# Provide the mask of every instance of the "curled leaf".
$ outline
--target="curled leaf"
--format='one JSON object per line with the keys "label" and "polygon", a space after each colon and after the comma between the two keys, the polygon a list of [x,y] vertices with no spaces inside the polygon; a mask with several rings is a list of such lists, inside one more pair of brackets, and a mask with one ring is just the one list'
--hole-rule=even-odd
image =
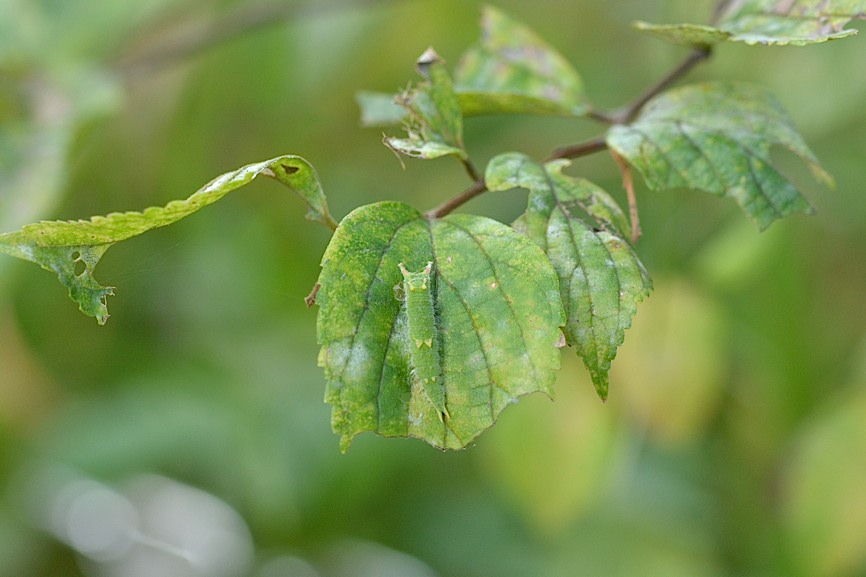
{"label": "curled leaf", "polygon": [[308,218],[334,228],[336,224],[328,211],[325,197],[314,169],[307,161],[299,157],[287,155],[246,166],[218,177],[184,200],[175,200],[162,207],[150,207],[141,212],[112,213],[106,216],[95,216],[88,220],[68,221],[48,221],[25,226],[21,230],[0,235],[0,251],[35,263],[56,274],[82,312],[97,319],[103,325],[108,319],[106,297],[113,294],[113,288],[100,286],[93,277],[93,271],[104,253],[114,244],[156,228],[169,225],[217,201],[229,192],[246,184],[261,174],[274,178],[295,191],[309,206]]}
{"label": "curled leaf", "polygon": [[[429,159],[450,155],[466,159],[463,141],[463,120],[459,104],[449,75],[442,60],[432,49],[428,49],[417,61],[419,72],[426,80],[413,89],[408,90],[396,98],[396,102],[406,110],[407,114],[405,125],[407,138],[386,137],[385,142],[392,149],[411,157]],[[375,114],[380,115],[385,113],[377,110]]]}

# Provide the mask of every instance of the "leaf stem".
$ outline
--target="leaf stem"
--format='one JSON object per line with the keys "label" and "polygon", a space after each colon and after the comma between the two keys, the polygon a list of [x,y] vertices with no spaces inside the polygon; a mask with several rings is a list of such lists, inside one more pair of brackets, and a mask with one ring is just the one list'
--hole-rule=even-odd
{"label": "leaf stem", "polygon": [[335,232],[339,226],[339,223],[329,214],[325,214],[325,221],[321,223],[329,230],[332,232]]}
{"label": "leaf stem", "polygon": [[467,158],[461,159],[461,163],[472,181],[476,183],[479,181],[483,180],[483,176],[479,173],[473,163]]}
{"label": "leaf stem", "polygon": [[621,171],[624,189],[626,190],[629,208],[629,215],[631,226],[631,241],[633,245],[637,243],[641,235],[640,224],[636,197],[630,167],[627,161],[620,155],[616,151],[611,149],[610,153]]}

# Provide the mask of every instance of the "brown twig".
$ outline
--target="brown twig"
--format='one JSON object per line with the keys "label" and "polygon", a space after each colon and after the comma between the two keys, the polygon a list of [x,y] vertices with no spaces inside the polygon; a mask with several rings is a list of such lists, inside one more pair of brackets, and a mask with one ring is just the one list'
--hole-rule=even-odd
{"label": "brown twig", "polygon": [[476,183],[483,180],[483,176],[479,173],[473,163],[468,159],[461,159],[461,162],[468,175],[472,181]]}
{"label": "brown twig", "polygon": [[[696,65],[709,57],[712,51],[709,47],[696,48],[678,65],[655,84],[645,91],[619,113],[615,114],[608,114],[598,111],[593,111],[593,118],[611,124],[626,124],[633,121],[647,103],[655,96],[668,88],[684,76]],[[470,177],[476,177],[473,186],[427,213],[427,218],[439,218],[446,215],[469,200],[487,191],[486,185],[469,160],[463,162]],[[573,145],[556,148],[546,161],[566,158],[577,158],[600,152],[608,147],[604,135],[590,140]],[[640,233],[636,202],[630,172],[626,163],[623,173],[624,186],[628,178],[626,189],[629,197],[630,214],[632,223],[632,238],[635,243]],[[618,163],[625,161],[614,153],[614,157]]]}
{"label": "brown twig", "polygon": [[591,140],[573,145],[558,148],[553,151],[546,161],[549,161],[564,158],[576,158],[589,155],[598,152],[607,148],[606,138],[602,137],[598,137]]}
{"label": "brown twig", "polygon": [[429,219],[433,219],[440,218],[448,214],[466,202],[487,191],[487,186],[482,177],[470,187],[458,195],[448,200],[437,207],[427,212],[425,216]]}
{"label": "brown twig", "polygon": [[320,283],[316,283],[311,291],[304,299],[305,303],[307,307],[312,307],[316,302],[317,295],[321,287]]}
{"label": "brown twig", "polygon": [[632,244],[636,244],[641,234],[640,224],[636,196],[634,190],[634,186],[630,167],[626,160],[614,150],[610,149],[610,153],[617,164],[622,174],[623,186],[627,194],[629,210],[629,215],[631,227],[631,240]]}
{"label": "brown twig", "polygon": [[694,66],[708,58],[712,52],[710,47],[693,48],[688,56],[660,80],[639,96],[621,112],[613,116],[612,120],[614,124],[627,124],[634,121],[645,105],[654,97],[674,84],[689,72]]}

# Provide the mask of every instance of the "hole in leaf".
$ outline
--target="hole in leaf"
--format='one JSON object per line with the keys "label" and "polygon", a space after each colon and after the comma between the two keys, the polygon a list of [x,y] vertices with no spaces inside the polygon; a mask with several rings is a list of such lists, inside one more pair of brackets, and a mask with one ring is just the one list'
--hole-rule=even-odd
{"label": "hole in leaf", "polygon": [[82,275],[86,272],[87,266],[84,261],[80,259],[76,259],[74,266],[74,275],[78,277]]}

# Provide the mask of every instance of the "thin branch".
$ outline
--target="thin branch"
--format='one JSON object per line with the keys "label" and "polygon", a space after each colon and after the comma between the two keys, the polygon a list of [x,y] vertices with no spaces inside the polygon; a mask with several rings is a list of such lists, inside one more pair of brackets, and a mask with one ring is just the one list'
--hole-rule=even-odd
{"label": "thin branch", "polygon": [[591,107],[586,113],[586,117],[593,120],[606,124],[614,124],[616,121],[616,117],[610,113],[602,110],[598,110]]}
{"label": "thin branch", "polygon": [[458,195],[448,200],[437,207],[427,212],[425,216],[429,219],[435,219],[443,217],[465,203],[488,190],[484,179],[479,179],[470,187]]}
{"label": "thin branch", "polygon": [[553,160],[564,158],[576,158],[589,155],[604,150],[607,146],[605,137],[597,137],[597,138],[573,145],[562,147],[555,149],[548,158],[546,162]]}
{"label": "thin branch", "polygon": [[641,235],[640,223],[639,218],[637,203],[631,171],[627,161],[614,150],[610,150],[611,154],[621,171],[624,189],[626,190],[629,208],[629,214],[631,226],[631,241],[633,245],[636,244]]}
{"label": "thin branch", "polygon": [[[488,190],[485,181],[475,170],[471,163],[465,161],[463,166],[467,166],[467,173],[479,175],[473,185],[458,195],[446,201],[437,207],[427,212],[426,217],[430,219],[441,218],[472,199]],[[608,148],[604,137],[598,138],[575,145],[558,149],[544,162],[562,158],[575,158],[592,154]]]}
{"label": "thin branch", "polygon": [[710,47],[702,47],[693,49],[685,59],[654,85],[649,88],[615,117],[615,124],[627,124],[634,121],[645,105],[653,98],[674,84],[691,71],[694,66],[710,57],[712,51]]}
{"label": "thin branch", "polygon": [[[681,63],[637,98],[619,114],[609,115],[599,111],[593,111],[591,116],[595,119],[610,124],[625,124],[633,121],[647,103],[655,96],[668,88],[684,76],[696,65],[711,56],[711,47],[694,48]],[[426,213],[427,218],[435,219],[446,215],[475,197],[487,191],[485,182],[471,163],[466,159],[463,163],[470,177],[475,178],[475,183],[463,192]],[[555,149],[546,161],[567,158],[572,159],[590,155],[608,148],[604,135],[581,143]],[[614,153],[623,175],[623,180],[628,196],[632,229],[632,241],[636,242],[640,234],[639,221],[631,174],[625,161]]]}

